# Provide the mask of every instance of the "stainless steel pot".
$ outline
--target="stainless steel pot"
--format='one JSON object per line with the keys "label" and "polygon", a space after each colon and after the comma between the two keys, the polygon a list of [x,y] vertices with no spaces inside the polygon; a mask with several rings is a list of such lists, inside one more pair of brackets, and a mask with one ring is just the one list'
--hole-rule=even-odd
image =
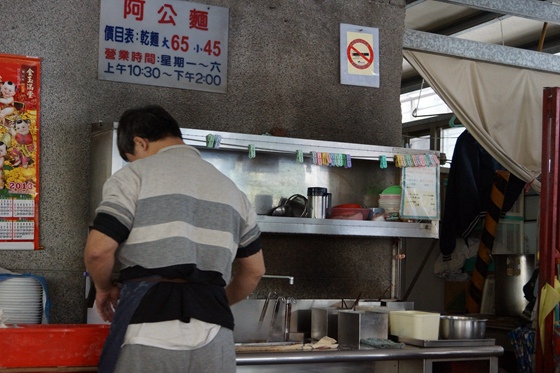
{"label": "stainless steel pot", "polygon": [[529,302],[524,296],[523,287],[530,279],[533,273],[535,261],[534,255],[493,255],[493,259],[495,264],[495,314],[499,316],[513,316],[518,317],[522,315],[525,308]]}
{"label": "stainless steel pot", "polygon": [[481,319],[472,317],[460,316],[454,316],[442,315],[440,318],[440,339],[483,339],[485,335],[487,319]]}

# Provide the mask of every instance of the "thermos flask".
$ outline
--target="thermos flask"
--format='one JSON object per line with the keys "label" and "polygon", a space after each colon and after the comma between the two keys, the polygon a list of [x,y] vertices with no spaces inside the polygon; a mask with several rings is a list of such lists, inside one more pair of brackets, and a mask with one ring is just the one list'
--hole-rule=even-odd
{"label": "thermos flask", "polygon": [[310,187],[307,192],[308,198],[308,216],[311,218],[327,218],[328,201],[328,197],[327,188],[319,187]]}

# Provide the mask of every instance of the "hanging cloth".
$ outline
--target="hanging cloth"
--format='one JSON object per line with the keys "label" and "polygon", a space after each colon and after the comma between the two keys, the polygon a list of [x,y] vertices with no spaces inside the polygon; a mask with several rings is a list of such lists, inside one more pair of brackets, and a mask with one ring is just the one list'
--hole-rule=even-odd
{"label": "hanging cloth", "polygon": [[542,126],[542,102],[543,88],[547,87],[560,86],[560,76],[554,73],[538,71],[430,53],[408,50],[403,50],[404,57],[429,84],[451,109],[465,127],[480,144],[501,164],[513,174],[530,184],[536,191],[540,193],[540,183],[537,179],[541,172]]}
{"label": "hanging cloth", "polygon": [[[440,233],[440,249],[444,261],[450,260],[456,244],[456,238],[461,237],[466,241],[480,220],[485,217],[488,210],[494,175],[497,170],[506,170],[503,166],[499,163],[480,145],[468,131],[464,131],[458,138],[455,146],[445,194],[445,201]],[[511,174],[502,209],[504,213],[512,208],[527,183]]]}

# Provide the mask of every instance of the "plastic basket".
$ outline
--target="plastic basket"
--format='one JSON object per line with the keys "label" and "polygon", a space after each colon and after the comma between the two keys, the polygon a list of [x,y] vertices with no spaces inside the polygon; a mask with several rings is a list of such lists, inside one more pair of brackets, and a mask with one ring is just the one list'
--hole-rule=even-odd
{"label": "plastic basket", "polygon": [[84,367],[97,366],[102,347],[109,332],[109,325],[68,324],[50,325],[43,324],[39,325],[21,325],[0,329],[0,368],[52,367]]}

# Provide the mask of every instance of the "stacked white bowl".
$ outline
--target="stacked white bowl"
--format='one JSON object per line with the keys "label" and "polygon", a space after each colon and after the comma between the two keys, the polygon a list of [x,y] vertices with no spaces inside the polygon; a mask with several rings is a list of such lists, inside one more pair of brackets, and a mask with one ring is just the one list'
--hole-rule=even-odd
{"label": "stacked white bowl", "polygon": [[15,277],[0,281],[0,308],[3,312],[3,322],[7,324],[40,324],[42,320],[43,308],[43,289],[41,283],[32,277],[21,276],[23,277]]}
{"label": "stacked white bowl", "polygon": [[402,194],[381,194],[380,196],[379,203],[379,207],[380,207],[384,209],[386,213],[393,213],[398,212],[400,211],[401,195]]}
{"label": "stacked white bowl", "polygon": [[396,186],[391,186],[385,189],[379,196],[379,207],[384,208],[385,212],[390,214],[394,213],[398,213],[400,211],[401,197],[402,190],[400,186],[394,185]]}

